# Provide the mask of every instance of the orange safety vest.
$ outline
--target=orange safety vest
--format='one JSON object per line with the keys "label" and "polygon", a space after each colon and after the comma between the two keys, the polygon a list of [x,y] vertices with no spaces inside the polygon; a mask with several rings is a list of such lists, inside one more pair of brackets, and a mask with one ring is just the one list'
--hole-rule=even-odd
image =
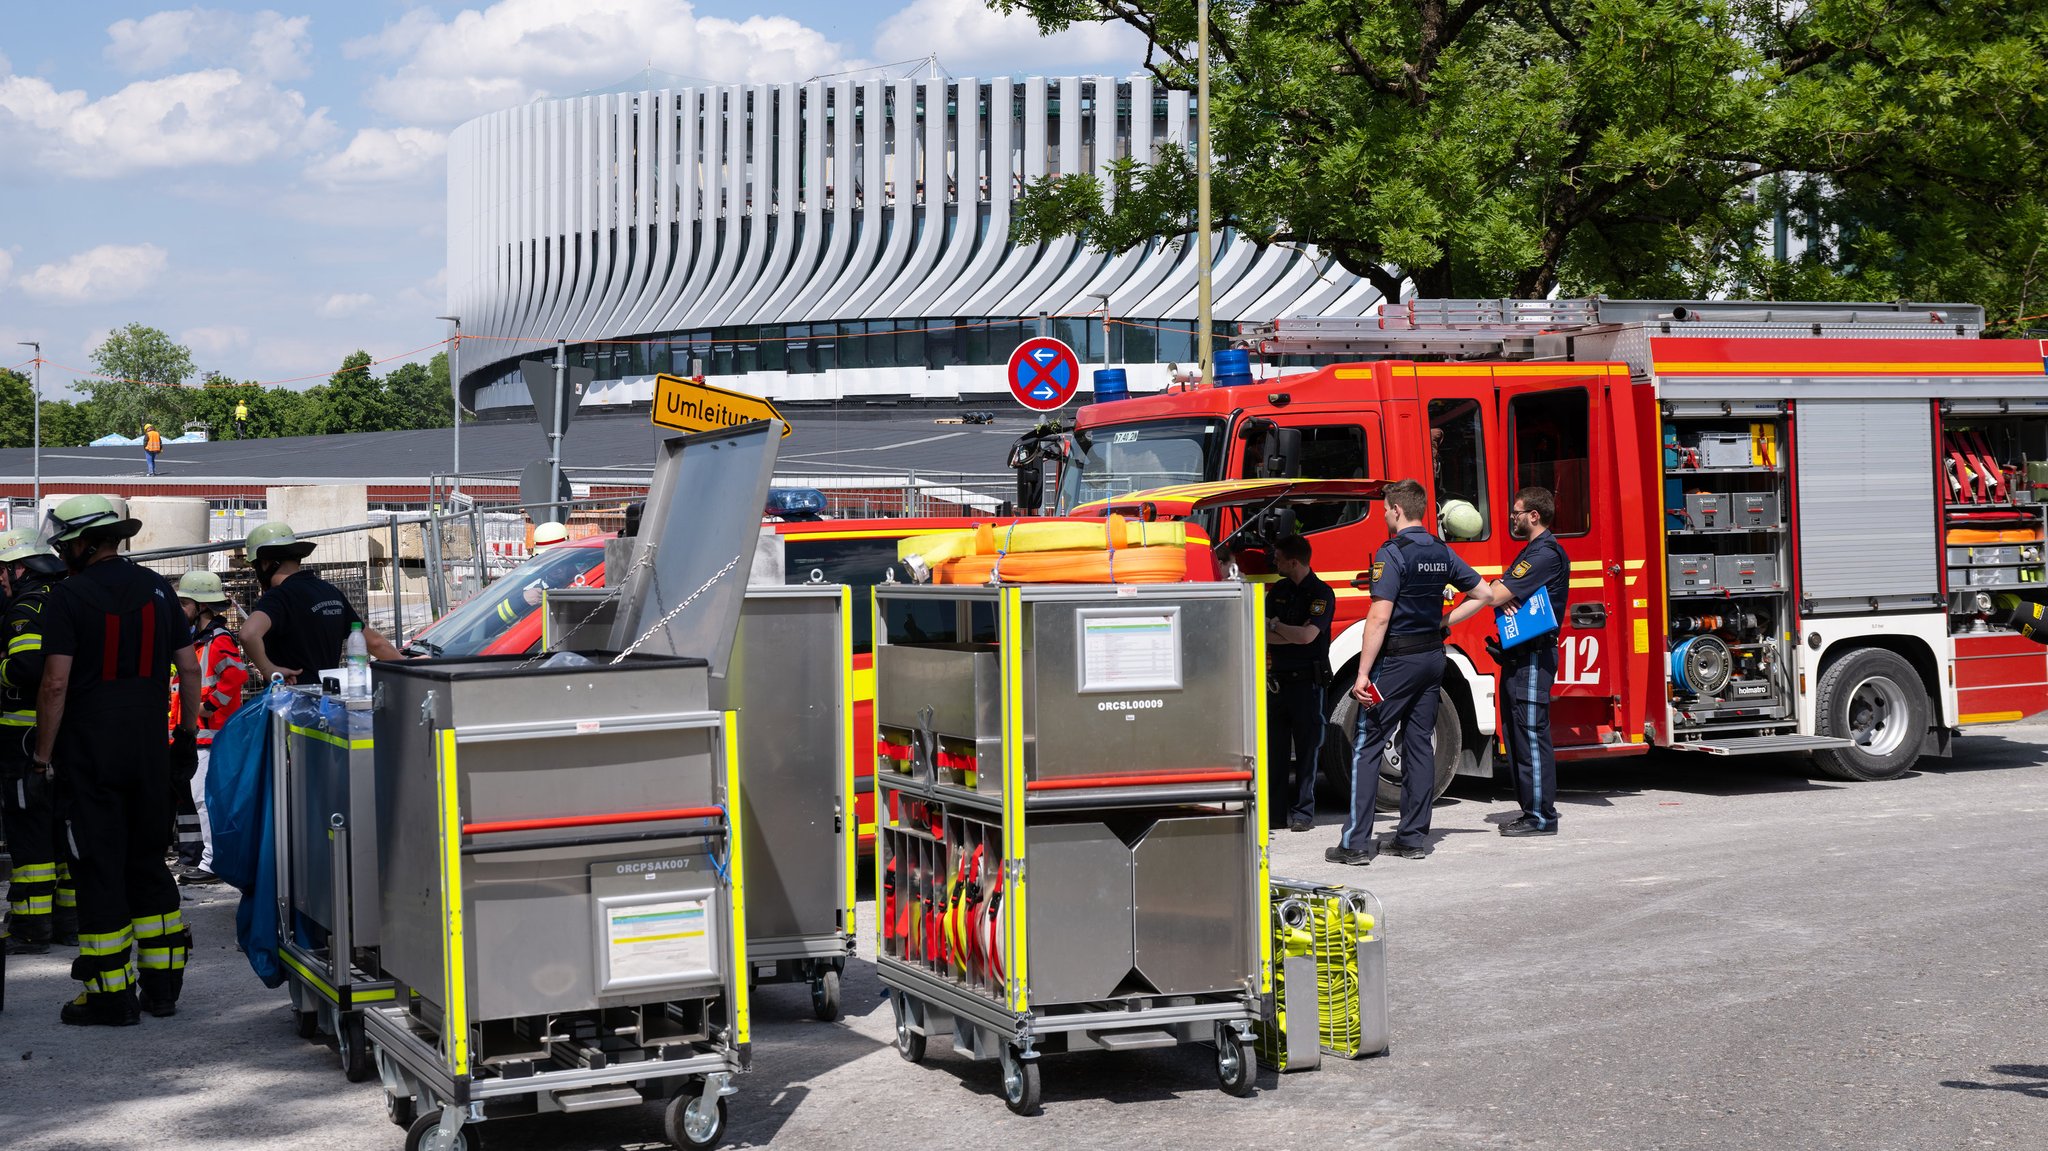
{"label": "orange safety vest", "polygon": [[154,429],[149,429],[145,431],[144,442],[145,452],[159,452],[162,446],[160,433]]}

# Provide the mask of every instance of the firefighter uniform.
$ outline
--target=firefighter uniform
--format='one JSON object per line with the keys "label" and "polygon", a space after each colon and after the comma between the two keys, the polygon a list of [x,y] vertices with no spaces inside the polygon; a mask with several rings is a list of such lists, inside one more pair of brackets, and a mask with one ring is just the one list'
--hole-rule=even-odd
{"label": "firefighter uniform", "polygon": [[[1557,665],[1557,649],[1554,637],[1533,639],[1503,653],[1501,659],[1508,746],[1523,818],[1543,830],[1556,830],[1560,819],[1556,807],[1556,767],[1550,726],[1550,705]],[[1526,545],[1501,581],[1518,602],[1547,586],[1557,620],[1567,619],[1570,563],[1564,551],[1551,532],[1546,531]]]}
{"label": "firefighter uniform", "polygon": [[1368,678],[1383,696],[1377,706],[1361,709],[1353,756],[1351,813],[1338,844],[1343,852],[1377,854],[1373,833],[1376,797],[1386,741],[1397,728],[1402,732],[1402,781],[1400,815],[1393,842],[1399,847],[1419,850],[1427,845],[1435,772],[1433,739],[1446,660],[1442,619],[1446,584],[1464,593],[1479,585],[1480,576],[1440,540],[1418,525],[1400,531],[1374,555],[1370,586],[1373,599],[1394,604],[1386,638]]}
{"label": "firefighter uniform", "polygon": [[[75,550],[67,557],[75,572],[54,590],[45,613],[44,647],[47,657],[70,656],[69,687],[52,754],[59,832],[70,857],[78,895],[81,952],[71,971],[87,993],[64,1010],[66,1023],[133,1023],[137,1005],[157,1016],[174,1014],[192,938],[182,919],[178,889],[165,863],[162,844],[171,819],[172,750],[162,736],[173,655],[190,645],[188,625],[170,586],[161,576],[118,555],[82,562]],[[138,522],[95,510],[102,497],[80,496],[53,511],[53,541],[64,549],[96,530],[132,533]]]}
{"label": "firefighter uniform", "polygon": [[1268,756],[1268,821],[1273,828],[1313,821],[1315,780],[1327,721],[1324,712],[1332,621],[1336,597],[1330,587],[1311,571],[1298,583],[1283,577],[1269,585],[1266,603],[1267,616],[1280,624],[1315,627],[1318,638],[1307,644],[1269,645]]}
{"label": "firefighter uniform", "polygon": [[44,954],[52,942],[65,946],[77,945],[76,899],[67,865],[60,855],[48,780],[31,769],[36,700],[43,668],[43,616],[53,586],[61,576],[62,564],[25,529],[26,540],[0,538],[0,566],[22,565],[0,623],[0,816],[13,862],[8,897],[10,937],[5,945],[11,953]]}
{"label": "firefighter uniform", "polygon": [[[195,570],[182,576],[176,588],[179,598],[197,605],[202,623],[195,621],[193,644],[201,672],[200,714],[197,731],[197,769],[189,785],[178,792],[185,800],[178,808],[180,820],[180,857],[189,870],[179,878],[185,882],[211,882],[212,845],[205,804],[205,780],[210,760],[210,746],[216,732],[223,728],[241,704],[250,673],[239,643],[217,614],[229,604],[218,575]],[[189,811],[189,834],[185,823]]]}

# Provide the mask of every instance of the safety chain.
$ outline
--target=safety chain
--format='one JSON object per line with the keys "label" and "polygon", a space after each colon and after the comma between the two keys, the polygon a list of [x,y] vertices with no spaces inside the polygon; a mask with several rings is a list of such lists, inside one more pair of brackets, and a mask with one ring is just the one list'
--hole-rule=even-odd
{"label": "safety chain", "polygon": [[582,632],[597,615],[600,607],[616,601],[622,596],[633,574],[642,568],[649,566],[652,560],[651,549],[636,549],[647,553],[634,561],[616,582],[607,573],[605,595],[597,601],[592,610],[586,614],[556,642],[553,649],[542,647],[519,666],[519,670],[527,670],[557,652],[571,651],[569,641]]}
{"label": "safety chain", "polygon": [[697,598],[735,568],[741,560],[742,555],[736,555],[687,597],[650,626],[646,631],[611,660],[611,665],[617,665],[634,652],[657,632],[663,629]]}

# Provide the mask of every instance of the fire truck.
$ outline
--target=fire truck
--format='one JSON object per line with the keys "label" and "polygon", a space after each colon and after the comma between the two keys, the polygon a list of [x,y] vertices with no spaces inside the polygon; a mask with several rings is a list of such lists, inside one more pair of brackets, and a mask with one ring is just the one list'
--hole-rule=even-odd
{"label": "fire truck", "polygon": [[[1808,753],[1825,773],[1856,781],[1897,777],[1924,755],[1946,756],[1960,730],[2048,711],[2048,648],[2006,625],[2014,609],[2048,599],[2043,552],[2048,476],[2048,342],[1982,339],[1983,311],[1969,305],[1593,301],[1412,301],[1364,319],[1281,319],[1253,335],[1263,358],[1314,357],[1323,367],[1086,406],[1063,441],[1055,512],[1145,512],[1134,492],[1245,477],[1417,479],[1432,495],[1431,527],[1484,576],[1497,577],[1522,546],[1506,532],[1506,511],[1518,488],[1541,485],[1556,494],[1554,532],[1571,560],[1569,607],[1560,625],[1552,730],[1561,761],[1631,756],[1655,746],[1714,756]],[[1296,529],[1314,545],[1314,569],[1337,590],[1324,770],[1348,789],[1353,681],[1369,597],[1362,577],[1386,532],[1376,504],[1343,502],[1241,513],[1270,520],[1255,537]],[[1457,774],[1491,775],[1500,749],[1497,668],[1483,650],[1492,621],[1484,614],[1453,633],[1435,747],[1439,791]]]}

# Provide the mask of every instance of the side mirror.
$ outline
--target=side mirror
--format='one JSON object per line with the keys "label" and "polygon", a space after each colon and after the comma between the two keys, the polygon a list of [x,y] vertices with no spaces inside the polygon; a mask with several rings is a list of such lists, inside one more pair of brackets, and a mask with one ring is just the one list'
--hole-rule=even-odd
{"label": "side mirror", "polygon": [[1293,508],[1280,507],[1269,510],[1260,516],[1259,535],[1269,548],[1273,543],[1297,533],[1298,517]]}
{"label": "side mirror", "polygon": [[1017,469],[1016,508],[1025,513],[1034,513],[1042,506],[1044,498],[1044,473],[1042,463],[1035,459],[1030,463]]}

